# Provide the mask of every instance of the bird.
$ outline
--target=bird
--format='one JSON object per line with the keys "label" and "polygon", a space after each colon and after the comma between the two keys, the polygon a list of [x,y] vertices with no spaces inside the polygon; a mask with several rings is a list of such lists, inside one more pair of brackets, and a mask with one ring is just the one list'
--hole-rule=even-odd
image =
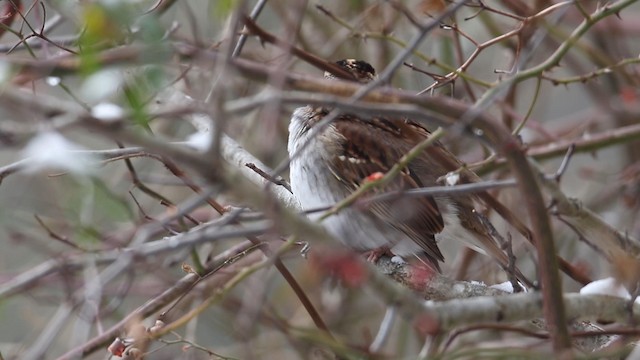
{"label": "bird", "polygon": [[[369,203],[364,206],[350,206],[324,219],[322,223],[330,234],[355,251],[370,252],[382,249],[404,258],[415,257],[436,271],[441,272],[439,263],[445,260],[438,243],[461,240],[470,247],[493,257],[505,268],[510,266],[510,259],[498,245],[488,221],[474,209],[473,194],[412,197],[402,197],[401,192],[410,189],[439,185],[438,180],[456,168],[462,168],[463,164],[437,140],[405,166],[397,177],[374,191],[379,192],[400,192],[398,197]],[[287,148],[290,158],[290,183],[293,194],[297,197],[303,209],[313,209],[332,206],[349,196],[374,174],[387,173],[409,150],[432,135],[425,127],[408,118],[364,115],[355,113],[342,112],[321,131],[312,131],[333,108],[309,105],[295,109],[291,116]],[[354,81],[364,84],[377,78],[375,68],[364,60],[344,59],[335,63],[352,75]],[[334,75],[327,71],[324,78],[335,79]],[[310,214],[311,218],[318,219],[321,214]],[[516,269],[517,278],[523,275]]]}

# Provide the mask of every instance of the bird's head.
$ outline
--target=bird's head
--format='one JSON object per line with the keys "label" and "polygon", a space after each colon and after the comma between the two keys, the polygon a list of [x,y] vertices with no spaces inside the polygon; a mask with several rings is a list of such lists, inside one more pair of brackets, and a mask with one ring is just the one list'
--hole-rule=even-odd
{"label": "bird's head", "polygon": [[[366,62],[361,60],[351,59],[344,59],[336,62],[337,65],[348,72],[354,76],[355,81],[362,83],[366,83],[370,81],[375,79],[377,76],[376,72],[372,65]],[[337,78],[329,72],[324,73],[325,78],[332,79]]]}

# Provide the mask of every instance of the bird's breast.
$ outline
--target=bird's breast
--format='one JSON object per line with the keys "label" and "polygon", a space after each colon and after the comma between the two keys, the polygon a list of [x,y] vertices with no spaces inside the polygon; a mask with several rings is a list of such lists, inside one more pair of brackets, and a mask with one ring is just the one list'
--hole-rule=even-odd
{"label": "bird's breast", "polygon": [[294,110],[289,129],[288,151],[291,158],[290,173],[290,181],[293,192],[304,209],[308,209],[326,206],[330,206],[343,199],[346,195],[335,178],[328,169],[328,165],[332,158],[336,156],[335,149],[331,144],[335,144],[340,141],[334,127],[330,125],[318,133],[313,127],[315,121],[312,107],[305,107]]}

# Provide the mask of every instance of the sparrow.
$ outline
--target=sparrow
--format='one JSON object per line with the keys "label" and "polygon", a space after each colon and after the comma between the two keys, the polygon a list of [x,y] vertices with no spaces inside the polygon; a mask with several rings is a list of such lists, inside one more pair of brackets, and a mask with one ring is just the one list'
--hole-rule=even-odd
{"label": "sparrow", "polygon": [[[375,190],[377,192],[401,191],[396,199],[372,202],[364,206],[352,205],[325,219],[321,222],[331,234],[353,250],[364,252],[385,249],[401,257],[415,257],[440,272],[439,262],[445,261],[437,243],[461,240],[473,249],[492,256],[505,268],[509,265],[509,258],[497,244],[487,220],[476,211],[470,194],[445,196],[402,197],[402,190],[440,185],[437,181],[450,172],[462,167],[462,163],[439,142],[435,142],[411,161],[394,180]],[[332,109],[327,107],[304,106],[294,110],[289,126],[288,152],[291,159],[290,170],[290,183],[293,194],[297,197],[303,209],[313,209],[335,205],[358,189],[371,175],[388,172],[412,147],[430,137],[430,131],[410,119],[342,113],[319,133],[311,131]],[[366,83],[376,78],[375,68],[363,60],[345,59],[335,63],[353,76],[353,81]],[[331,73],[325,73],[325,78],[336,78]],[[310,214],[311,218],[317,218],[322,214]]]}

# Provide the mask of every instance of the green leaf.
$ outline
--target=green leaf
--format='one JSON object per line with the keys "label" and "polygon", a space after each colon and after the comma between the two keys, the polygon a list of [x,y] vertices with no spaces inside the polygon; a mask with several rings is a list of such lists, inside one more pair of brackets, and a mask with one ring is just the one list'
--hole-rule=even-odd
{"label": "green leaf", "polygon": [[215,2],[214,10],[214,14],[213,15],[220,19],[226,18],[236,6],[237,1],[235,0],[219,0]]}

